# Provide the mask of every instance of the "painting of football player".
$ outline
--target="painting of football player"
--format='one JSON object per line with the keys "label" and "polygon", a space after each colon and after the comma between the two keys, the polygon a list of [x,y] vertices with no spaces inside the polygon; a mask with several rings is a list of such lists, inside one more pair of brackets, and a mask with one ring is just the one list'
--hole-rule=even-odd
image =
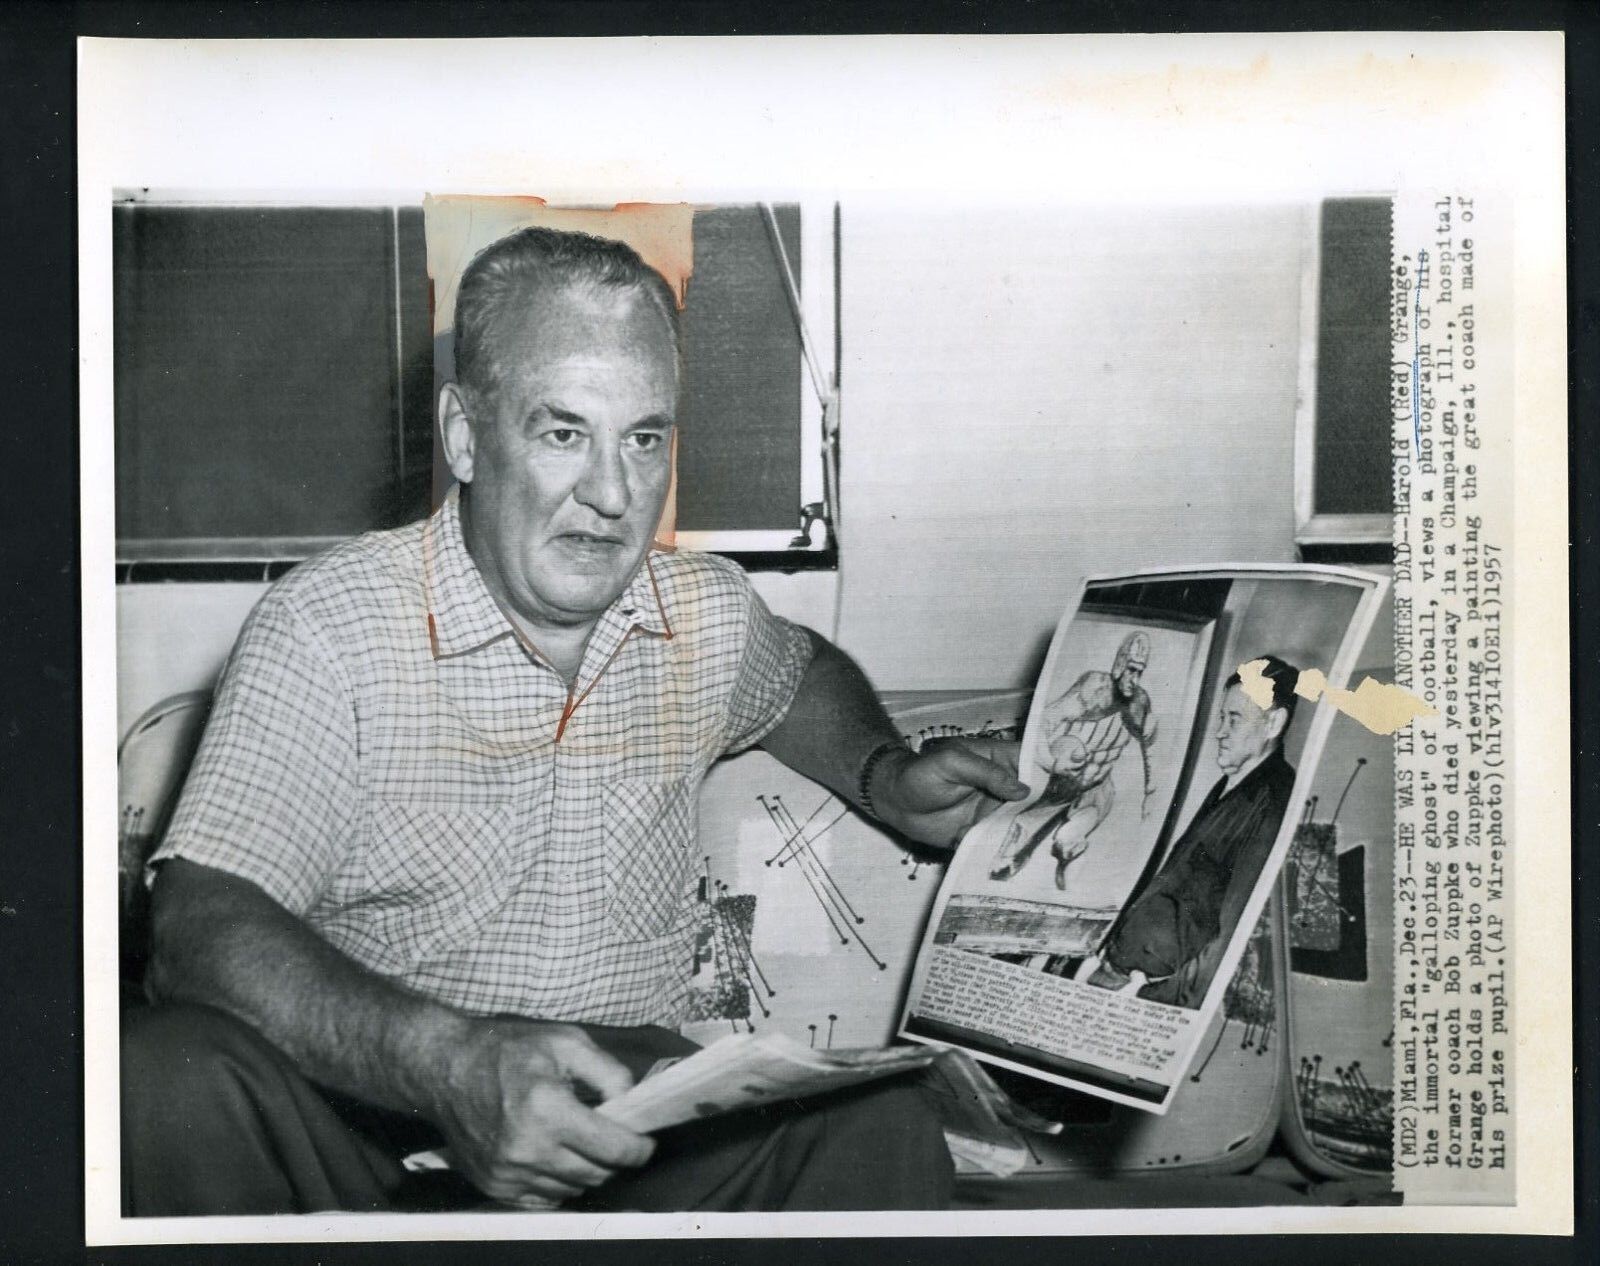
{"label": "painting of football player", "polygon": [[1149,695],[1141,683],[1151,655],[1148,634],[1134,630],[1121,641],[1110,671],[1086,670],[1047,710],[1050,721],[1046,739],[1048,780],[1037,801],[1016,816],[999,847],[989,877],[995,881],[1009,880],[1020,872],[1043,843],[1050,840],[1057,889],[1066,889],[1068,867],[1088,849],[1091,837],[1111,811],[1116,796],[1112,768],[1132,742],[1138,745],[1143,773],[1142,815],[1155,789],[1151,780],[1150,749],[1158,730]]}

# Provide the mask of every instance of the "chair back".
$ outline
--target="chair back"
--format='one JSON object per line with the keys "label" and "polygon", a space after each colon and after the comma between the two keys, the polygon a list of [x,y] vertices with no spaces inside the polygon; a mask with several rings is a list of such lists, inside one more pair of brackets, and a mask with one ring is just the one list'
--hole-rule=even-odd
{"label": "chair back", "polygon": [[141,979],[148,953],[149,925],[149,896],[143,877],[145,864],[164,834],[199,743],[211,702],[210,691],[191,691],[166,698],[143,713],[128,730],[118,747],[119,813],[118,848],[119,888],[119,938],[122,979],[129,982]]}

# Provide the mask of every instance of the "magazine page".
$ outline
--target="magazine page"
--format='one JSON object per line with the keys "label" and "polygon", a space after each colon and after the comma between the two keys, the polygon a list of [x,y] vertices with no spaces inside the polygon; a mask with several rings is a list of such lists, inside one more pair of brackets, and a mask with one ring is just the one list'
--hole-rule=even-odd
{"label": "magazine page", "polygon": [[900,1030],[905,1037],[962,1047],[982,1059],[1150,1111],[1165,1112],[1244,952],[1292,838],[1330,726],[1361,724],[1336,707],[1387,582],[1381,577],[1326,567],[1151,572],[1091,582],[1055,635],[1033,702],[1018,764],[1031,795],[981,820],[964,838],[930,917]]}

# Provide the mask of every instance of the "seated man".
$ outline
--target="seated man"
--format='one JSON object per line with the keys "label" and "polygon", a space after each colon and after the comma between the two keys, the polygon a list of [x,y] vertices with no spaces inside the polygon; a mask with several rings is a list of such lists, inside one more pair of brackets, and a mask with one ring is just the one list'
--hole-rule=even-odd
{"label": "seated man", "polygon": [[757,743],[913,839],[946,846],[999,799],[1025,795],[1003,748],[953,742],[919,757],[903,746],[858,669],[822,639],[772,616],[735,565],[713,557],[650,550],[668,490],[679,385],[678,312],[670,287],[626,246],[533,228],[488,247],[462,277],[455,317],[456,380],[440,394],[442,444],[460,487],[429,520],[346,543],[294,569],[253,610],[226,667],[206,734],[153,870],[150,994],[158,1004],[123,1018],[124,1204],[131,1215],[391,1208],[407,1151],[447,1144],[474,1201],[635,1209],[935,1206],[947,1196],[951,1169],[938,1124],[909,1087],[892,1083],[798,1108],[683,1127],[656,1145],[593,1110],[665,1054],[677,1054],[692,957],[697,787],[713,760]]}
{"label": "seated man", "polygon": [[1201,1003],[1276,840],[1294,786],[1295,772],[1282,755],[1283,738],[1295,711],[1298,671],[1280,658],[1268,656],[1262,674],[1272,684],[1270,706],[1263,709],[1248,697],[1236,672],[1225,681],[1217,732],[1217,760],[1225,775],[1211,790],[1152,880],[1126,906],[1098,956],[1077,965],[1074,975],[1099,986],[1133,992],[1149,1000],[1193,1008]]}

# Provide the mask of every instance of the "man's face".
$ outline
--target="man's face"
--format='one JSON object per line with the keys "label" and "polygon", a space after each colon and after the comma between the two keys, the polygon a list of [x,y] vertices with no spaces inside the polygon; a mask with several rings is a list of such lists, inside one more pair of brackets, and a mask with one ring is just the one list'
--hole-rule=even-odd
{"label": "man's face", "polygon": [[1220,710],[1216,737],[1218,745],[1217,762],[1224,772],[1231,775],[1270,750],[1282,728],[1282,722],[1274,719],[1283,714],[1277,709],[1262,710],[1248,697],[1239,684],[1226,688]]}
{"label": "man's face", "polygon": [[667,322],[648,303],[628,294],[567,292],[537,298],[490,333],[502,373],[491,398],[480,392],[470,405],[474,443],[466,515],[467,540],[491,593],[532,625],[572,627],[591,623],[625,590],[649,548],[669,487],[677,388],[675,348]]}
{"label": "man's face", "polygon": [[1125,700],[1133,698],[1140,686],[1145,665],[1137,660],[1129,659],[1114,679],[1119,696]]}

